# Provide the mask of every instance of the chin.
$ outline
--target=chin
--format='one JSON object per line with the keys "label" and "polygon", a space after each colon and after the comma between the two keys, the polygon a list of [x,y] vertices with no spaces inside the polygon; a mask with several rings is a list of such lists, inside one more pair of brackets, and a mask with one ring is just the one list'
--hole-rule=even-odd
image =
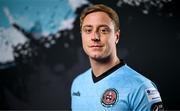
{"label": "chin", "polygon": [[98,55],[94,55],[92,56],[91,57],[91,58],[96,59],[98,59],[102,58]]}
{"label": "chin", "polygon": [[90,58],[94,59],[98,59],[103,58],[101,56],[96,54],[97,55],[89,55]]}
{"label": "chin", "polygon": [[107,61],[105,60],[109,57],[104,57],[100,55],[94,55],[89,57],[92,59],[100,62],[101,61]]}

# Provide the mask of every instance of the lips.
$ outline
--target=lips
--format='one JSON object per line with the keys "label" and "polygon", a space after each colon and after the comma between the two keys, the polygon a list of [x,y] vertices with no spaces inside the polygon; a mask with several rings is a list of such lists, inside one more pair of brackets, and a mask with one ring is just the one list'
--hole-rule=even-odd
{"label": "lips", "polygon": [[103,47],[103,45],[95,44],[93,45],[89,45],[90,48],[98,48]]}

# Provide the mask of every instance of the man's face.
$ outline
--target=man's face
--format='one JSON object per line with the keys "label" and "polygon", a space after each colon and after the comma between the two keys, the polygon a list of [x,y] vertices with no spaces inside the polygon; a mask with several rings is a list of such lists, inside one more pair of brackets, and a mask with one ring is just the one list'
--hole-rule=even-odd
{"label": "man's face", "polygon": [[119,38],[119,31],[115,32],[114,25],[113,21],[111,19],[106,13],[102,12],[95,12],[88,14],[83,20],[81,32],[83,48],[86,53],[90,58],[91,59],[98,60],[102,60],[114,55],[115,53],[116,55],[116,43],[118,42]]}

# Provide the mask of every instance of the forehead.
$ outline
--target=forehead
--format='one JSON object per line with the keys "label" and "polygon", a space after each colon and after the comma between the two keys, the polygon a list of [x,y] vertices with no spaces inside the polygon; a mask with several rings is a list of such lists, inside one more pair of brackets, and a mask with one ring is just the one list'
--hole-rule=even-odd
{"label": "forehead", "polygon": [[91,26],[102,25],[106,25],[111,27],[112,25],[113,27],[113,23],[112,19],[108,16],[109,15],[104,12],[93,12],[87,15],[86,16],[83,21],[82,26],[91,25]]}

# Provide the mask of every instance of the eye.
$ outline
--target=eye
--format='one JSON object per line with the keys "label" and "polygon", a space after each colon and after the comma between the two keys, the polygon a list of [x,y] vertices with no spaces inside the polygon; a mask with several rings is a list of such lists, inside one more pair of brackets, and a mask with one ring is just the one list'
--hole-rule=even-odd
{"label": "eye", "polygon": [[83,27],[83,32],[87,34],[90,34],[92,32],[92,28],[85,27],[84,29]]}
{"label": "eye", "polygon": [[111,30],[107,27],[100,27],[99,29],[100,33],[105,34],[109,33],[110,31]]}

